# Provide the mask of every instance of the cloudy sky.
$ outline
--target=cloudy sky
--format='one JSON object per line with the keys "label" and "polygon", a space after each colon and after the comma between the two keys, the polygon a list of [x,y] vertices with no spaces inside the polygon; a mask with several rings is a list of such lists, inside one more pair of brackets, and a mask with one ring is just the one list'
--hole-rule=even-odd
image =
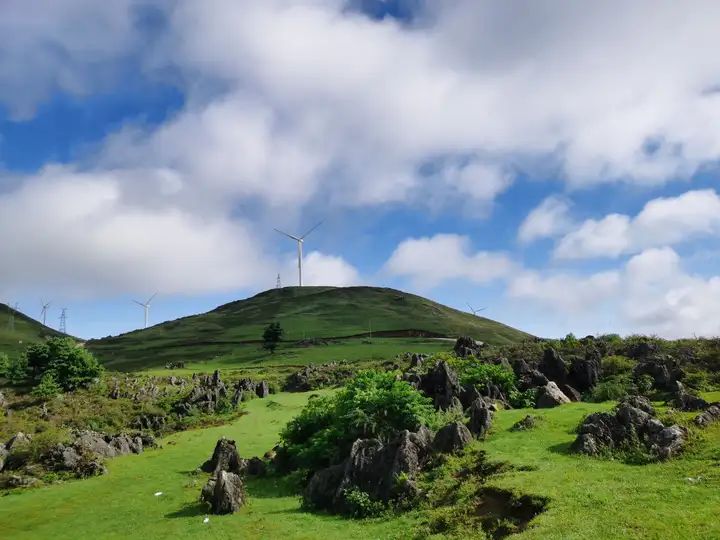
{"label": "cloudy sky", "polygon": [[293,243],[272,231],[276,227],[298,233],[323,220],[306,244],[306,283],[329,285],[374,284],[414,291],[458,308],[487,306],[486,315],[539,335],[648,332],[670,337],[720,334],[720,196],[717,191],[720,153],[720,3],[711,0],[572,3],[547,0],[204,0],[3,0],[0,4],[0,301],[17,303],[24,312],[39,317],[41,298],[54,300],[48,323],[56,325],[60,307],[69,307],[68,331],[85,338],[115,334],[141,325],[142,311],[130,302],[160,291],[151,313],[152,323],[198,312],[274,287],[278,272],[286,286],[296,282]]}

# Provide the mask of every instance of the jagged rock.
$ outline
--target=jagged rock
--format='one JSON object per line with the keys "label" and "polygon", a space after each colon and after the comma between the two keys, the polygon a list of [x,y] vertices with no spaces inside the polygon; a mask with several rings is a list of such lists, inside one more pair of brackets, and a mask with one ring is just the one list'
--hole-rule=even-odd
{"label": "jagged rock", "polygon": [[[304,501],[307,506],[318,509],[326,509],[338,512],[346,512],[345,494],[348,490],[357,489],[364,491],[373,499],[385,502],[413,497],[418,493],[414,480],[429,458],[431,449],[431,433],[424,426],[416,434],[405,430],[386,445],[376,439],[360,439],[354,443],[347,459],[341,464],[316,472],[311,479],[304,493]],[[404,483],[396,480],[402,475],[408,480]]]}
{"label": "jagged rock", "polygon": [[512,431],[524,431],[532,429],[536,427],[537,423],[536,417],[531,415],[527,415],[522,419],[515,423],[510,429]]}
{"label": "jagged rock", "polygon": [[673,403],[675,407],[683,411],[701,411],[706,409],[709,405],[707,401],[689,392],[686,388],[680,381],[675,381],[676,390]]}
{"label": "jagged rock", "polygon": [[648,398],[644,396],[635,395],[633,396],[627,396],[620,400],[620,404],[626,404],[639,409],[647,413],[652,416],[656,414],[653,406]]}
{"label": "jagged rock", "polygon": [[562,358],[554,348],[550,347],[545,349],[543,358],[539,366],[540,372],[546,376],[551,381],[553,381],[558,384],[564,384],[567,380],[568,370]]}
{"label": "jagged rock", "polygon": [[201,494],[201,501],[209,504],[212,513],[221,515],[233,513],[238,511],[245,501],[245,492],[241,477],[234,473],[222,470],[215,476],[211,477],[203,488]]}
{"label": "jagged rock", "polygon": [[453,397],[460,397],[461,390],[457,375],[444,360],[436,364],[428,373],[422,376],[420,388],[426,395],[432,399],[436,408],[444,410],[448,409],[452,404]]}
{"label": "jagged rock", "polygon": [[267,382],[263,380],[258,383],[255,390],[256,395],[260,398],[264,398],[270,395],[270,391],[269,386]]}
{"label": "jagged rock", "polygon": [[288,391],[307,391],[337,385],[349,378],[354,374],[354,369],[344,362],[329,362],[331,363],[320,365],[309,365],[290,375],[285,382],[284,389]]}
{"label": "jagged rock", "polygon": [[[605,452],[628,447],[638,443],[643,444],[648,451],[660,459],[668,459],[681,451],[685,443],[686,434],[684,429],[676,425],[666,427],[648,411],[631,405],[631,399],[620,403],[614,413],[595,413],[588,416],[580,427],[578,437],[571,447],[574,451],[591,455],[597,455]],[[642,400],[638,400],[638,404],[642,404]]]}
{"label": "jagged rock", "polygon": [[489,430],[492,424],[493,415],[492,411],[488,408],[484,400],[480,398],[474,401],[470,408],[469,413],[470,418],[469,420],[468,427],[471,433],[480,438],[484,437]]}
{"label": "jagged rock", "polygon": [[241,458],[238,453],[235,442],[224,437],[217,441],[212,457],[201,465],[201,469],[205,472],[209,472],[216,476],[219,471],[228,471],[237,474],[243,474],[247,467],[247,461]]}
{"label": "jagged rock", "polygon": [[551,408],[563,404],[570,403],[570,399],[561,391],[555,382],[551,381],[546,385],[538,390],[535,408]]}
{"label": "jagged rock", "polygon": [[135,429],[144,430],[159,431],[163,429],[167,422],[167,417],[162,415],[150,414],[138,416],[133,422],[132,424]]}
{"label": "jagged rock", "polygon": [[95,454],[107,458],[111,458],[117,456],[115,449],[109,445],[102,434],[87,430],[76,432],[76,437],[73,445],[76,449],[94,453]]}
{"label": "jagged rock", "polygon": [[401,379],[409,383],[413,388],[418,389],[421,383],[421,376],[415,373],[404,373]]}
{"label": "jagged rock", "polygon": [[559,389],[573,402],[578,402],[582,401],[582,396],[578,390],[568,384],[564,384],[562,385],[558,385]]}
{"label": "jagged rock", "polygon": [[[711,405],[702,413],[695,417],[694,423],[700,427],[704,428],[715,422],[720,421],[720,403],[716,403]],[[0,471],[2,468],[0,465]]]}
{"label": "jagged rock", "polygon": [[32,436],[28,434],[22,432],[18,432],[12,437],[8,441],[5,446],[8,452],[29,446],[32,440]]}
{"label": "jagged rock", "polygon": [[654,358],[640,362],[636,365],[633,371],[633,375],[636,379],[643,375],[648,375],[652,377],[654,382],[655,387],[665,390],[671,391],[676,390],[675,383],[679,380],[683,378],[684,374],[672,359]]}
{"label": "jagged rock", "polygon": [[568,379],[570,385],[582,392],[590,390],[599,382],[601,370],[601,364],[595,350],[587,353],[585,358],[575,358],[572,362]]}
{"label": "jagged rock", "polygon": [[655,343],[647,341],[639,341],[631,344],[626,350],[624,355],[634,360],[644,359],[651,355],[655,355],[658,351],[658,347]]}
{"label": "jagged rock", "polygon": [[479,342],[468,336],[462,336],[457,339],[453,349],[456,355],[463,358],[471,356],[478,356],[484,343]]}
{"label": "jagged rock", "polygon": [[72,471],[77,468],[81,458],[77,451],[74,447],[61,444],[54,445],[42,459],[46,466],[57,471]]}
{"label": "jagged rock", "polygon": [[547,377],[538,370],[533,368],[524,361],[521,358],[512,364],[512,368],[518,380],[518,389],[525,391],[531,388],[541,387],[546,385],[549,381]]}
{"label": "jagged rock", "polygon": [[5,461],[8,455],[8,451],[6,448],[5,444],[0,443],[0,473],[3,469],[5,464]]}
{"label": "jagged rock", "polygon": [[462,386],[459,398],[464,408],[469,408],[478,399],[482,399],[482,396],[475,386],[471,384],[467,384]]}
{"label": "jagged rock", "polygon": [[422,366],[422,364],[426,357],[426,355],[414,353],[411,355],[410,362],[410,368],[413,369],[420,369]]}
{"label": "jagged rock", "polygon": [[190,413],[194,407],[206,413],[213,413],[216,409],[220,401],[227,396],[228,392],[226,386],[221,380],[219,371],[217,369],[211,376],[197,377],[193,376],[193,380],[197,381],[198,383],[184,400],[176,404],[175,411],[180,415],[185,415]]}
{"label": "jagged rock", "polygon": [[264,461],[258,457],[254,457],[247,461],[246,474],[253,476],[262,476],[266,474],[267,467]]}
{"label": "jagged rock", "polygon": [[28,488],[33,487],[39,484],[39,480],[33,477],[27,476],[16,475],[12,475],[8,478],[7,483],[8,487],[17,488]]}
{"label": "jagged rock", "polygon": [[439,452],[449,453],[459,451],[469,444],[472,440],[472,435],[470,431],[466,426],[459,422],[454,422],[445,426],[438,431],[433,441],[433,449]]}

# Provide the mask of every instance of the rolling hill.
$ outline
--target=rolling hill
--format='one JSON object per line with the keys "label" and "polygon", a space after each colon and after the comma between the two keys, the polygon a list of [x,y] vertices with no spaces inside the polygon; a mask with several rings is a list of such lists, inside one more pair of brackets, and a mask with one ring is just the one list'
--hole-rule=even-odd
{"label": "rolling hill", "polygon": [[[12,355],[23,351],[28,344],[38,342],[43,340],[47,337],[61,336],[64,335],[55,330],[44,325],[38,321],[20,312],[13,309],[5,304],[0,303],[0,351]],[[10,318],[14,319],[14,323],[11,329]]]}
{"label": "rolling hill", "polygon": [[284,340],[291,343],[310,338],[343,339],[371,336],[375,338],[450,337],[465,335],[493,344],[516,342],[532,336],[492,320],[459,311],[415,295],[388,288],[366,287],[286,287],[266,291],[248,299],[228,303],[207,313],[187,317],[118,336],[89,341],[85,344],[106,365],[124,370],[129,364],[149,366],[170,360],[199,361],[230,353],[241,345],[251,345],[255,351],[264,328],[269,322],[279,321],[285,331]]}

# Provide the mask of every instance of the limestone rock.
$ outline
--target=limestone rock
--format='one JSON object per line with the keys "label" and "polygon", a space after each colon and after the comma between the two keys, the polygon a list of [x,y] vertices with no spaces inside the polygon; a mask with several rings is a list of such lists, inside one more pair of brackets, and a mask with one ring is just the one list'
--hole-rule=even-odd
{"label": "limestone rock", "polygon": [[599,358],[591,352],[584,358],[574,359],[571,365],[570,372],[568,378],[570,384],[581,392],[585,392],[593,388],[599,382],[601,369],[601,364]]}
{"label": "limestone rock", "polygon": [[698,426],[704,428],[715,422],[720,421],[720,403],[716,403],[709,406],[705,411],[700,414],[694,419],[694,423]]}
{"label": "limestone rock", "polygon": [[201,494],[201,501],[209,504],[212,514],[228,514],[237,512],[245,501],[245,492],[242,480],[237,474],[222,470],[215,476],[211,477],[203,488]]}
{"label": "limestone rock", "polygon": [[537,418],[531,415],[526,415],[525,417],[514,424],[510,429],[512,431],[524,431],[532,429],[537,426]]}
{"label": "limestone rock", "polygon": [[246,470],[246,474],[253,476],[262,476],[266,474],[267,467],[265,462],[261,458],[257,457],[254,457],[247,461]]}
{"label": "limestone rock", "polygon": [[216,476],[221,471],[226,471],[238,474],[243,474],[247,467],[247,462],[239,457],[235,442],[224,437],[217,441],[211,458],[201,465],[201,469],[205,472],[209,472]]}
{"label": "limestone rock", "polygon": [[550,347],[545,349],[543,358],[539,366],[540,372],[548,378],[548,380],[553,381],[558,384],[563,384],[567,382],[568,370],[562,358],[554,348]]}
{"label": "limestone rock", "polygon": [[453,349],[456,355],[463,358],[474,356],[479,356],[483,344],[468,336],[462,336],[457,339]]}
{"label": "limestone rock", "polygon": [[479,438],[484,437],[492,425],[493,414],[483,399],[477,399],[471,406],[469,412],[470,419],[468,425],[470,432]]}
{"label": "limestone rock", "polygon": [[683,411],[701,411],[707,409],[709,405],[707,401],[689,392],[686,388],[680,381],[675,381],[676,389],[673,403],[676,408]]}
{"label": "limestone rock", "polygon": [[538,390],[538,393],[536,399],[536,408],[551,408],[560,405],[570,403],[570,399],[561,391],[555,382],[551,381],[546,385]]}
{"label": "limestone rock", "polygon": [[446,410],[452,405],[453,397],[460,397],[461,391],[457,375],[444,360],[436,364],[430,371],[421,378],[420,388],[426,395],[432,399],[436,408]]}
{"label": "limestone rock", "polygon": [[459,451],[469,444],[472,440],[472,435],[470,431],[466,426],[459,422],[454,422],[445,426],[438,431],[433,441],[433,449],[439,452],[449,453]]}

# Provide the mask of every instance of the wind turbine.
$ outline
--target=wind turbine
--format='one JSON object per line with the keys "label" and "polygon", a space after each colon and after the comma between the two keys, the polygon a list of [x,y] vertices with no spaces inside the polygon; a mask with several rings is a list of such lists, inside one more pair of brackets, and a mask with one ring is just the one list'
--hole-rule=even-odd
{"label": "wind turbine", "polygon": [[51,301],[45,302],[44,303],[41,299],[42,307],[41,313],[42,321],[43,325],[46,325],[46,318],[48,310],[51,304]]}
{"label": "wind turbine", "polygon": [[278,229],[274,229],[275,231],[288,237],[296,241],[297,242],[298,262],[298,266],[299,286],[302,287],[302,267],[303,249],[303,245],[305,238],[322,224],[322,220],[302,235],[298,237],[287,233]]}
{"label": "wind turbine", "polygon": [[474,309],[470,304],[466,302],[467,305],[474,316],[478,316],[477,314],[480,312],[485,310],[486,308],[487,307],[483,307],[478,309]]}
{"label": "wind turbine", "polygon": [[136,300],[132,301],[144,308],[144,328],[148,328],[149,310],[151,302],[158,293],[156,292],[145,302],[143,303]]}

